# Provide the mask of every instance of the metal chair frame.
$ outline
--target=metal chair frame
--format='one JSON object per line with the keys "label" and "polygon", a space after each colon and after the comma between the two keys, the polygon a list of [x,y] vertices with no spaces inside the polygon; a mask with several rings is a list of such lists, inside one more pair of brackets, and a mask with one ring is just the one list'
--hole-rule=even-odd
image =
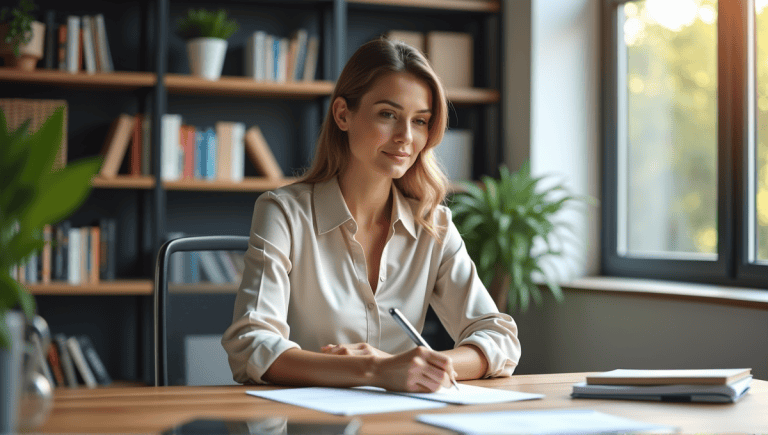
{"label": "metal chair frame", "polygon": [[197,237],[184,237],[168,241],[159,250],[156,263],[154,293],[154,307],[155,315],[154,324],[155,346],[155,386],[168,386],[167,349],[167,338],[166,315],[168,292],[168,275],[169,261],[172,254],[176,252],[201,251],[215,251],[219,250],[234,251],[246,251],[250,239],[246,236],[199,236]]}

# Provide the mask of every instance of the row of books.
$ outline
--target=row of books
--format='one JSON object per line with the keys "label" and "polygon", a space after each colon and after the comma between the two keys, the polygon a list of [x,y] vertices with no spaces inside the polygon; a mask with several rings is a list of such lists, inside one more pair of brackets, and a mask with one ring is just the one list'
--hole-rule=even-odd
{"label": "row of books", "polygon": [[112,379],[105,367],[89,336],[85,335],[67,336],[61,332],[53,335],[50,345],[46,352],[46,361],[41,364],[44,374],[54,387],[76,388],[82,386],[94,388],[100,385],[108,385],[112,383]]}
{"label": "row of books", "polygon": [[88,73],[105,72],[113,72],[114,68],[103,14],[79,16],[75,15],[67,15],[64,25],[58,22],[55,11],[49,10],[46,14],[46,35],[44,57],[44,67],[51,69],[57,69],[73,73],[84,71]]}
{"label": "row of books", "polygon": [[[180,114],[165,114],[162,118],[163,133],[161,138],[162,160],[161,178],[166,181],[185,179],[220,180],[239,182],[244,178],[246,153],[258,172],[267,178],[281,179],[284,175],[259,127],[255,125],[246,131],[244,123],[219,121],[214,128],[201,129],[184,123]],[[130,176],[151,175],[151,165],[150,122],[142,113],[134,115],[122,114],[115,119],[110,127],[101,152],[105,159],[98,175],[107,178],[116,178],[127,154],[129,159],[128,172]]]}
{"label": "row of books", "polygon": [[276,179],[283,179],[283,173],[259,127],[254,126],[247,130],[244,123],[218,121],[214,128],[201,129],[183,123],[181,115],[175,114],[165,114],[162,118],[162,166],[161,179],[167,181],[184,179],[220,180],[239,182],[243,180],[246,153],[258,171],[267,178]]}
{"label": "row of books", "polygon": [[296,81],[309,81],[314,80],[317,66],[319,49],[319,37],[308,35],[307,29],[297,29],[289,38],[275,36],[262,31],[256,31],[247,40],[245,51],[245,76],[261,81],[273,81],[277,82]]}
{"label": "row of books", "polygon": [[49,284],[52,280],[68,282],[73,285],[85,283],[96,283],[102,280],[114,280],[116,265],[116,219],[102,218],[96,226],[72,227],[71,221],[64,221],[54,226],[46,225],[43,232],[44,244],[42,251],[29,257],[26,262],[11,268],[11,276],[21,284]]}
{"label": "row of books", "polygon": [[[180,284],[194,284],[202,282],[208,282],[218,284],[237,283],[241,281],[245,265],[243,252],[219,251],[194,251],[192,252],[179,252],[172,254],[169,263],[169,283]],[[185,233],[170,233],[170,239],[184,237]]]}

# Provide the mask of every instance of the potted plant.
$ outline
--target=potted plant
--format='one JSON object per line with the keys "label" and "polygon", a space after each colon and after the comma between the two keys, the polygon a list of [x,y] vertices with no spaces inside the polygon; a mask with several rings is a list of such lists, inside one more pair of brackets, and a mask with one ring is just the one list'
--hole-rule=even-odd
{"label": "potted plant", "polygon": [[71,163],[65,168],[54,171],[53,166],[61,143],[64,121],[64,109],[60,108],[35,132],[28,132],[29,120],[14,131],[8,131],[4,113],[0,109],[0,433],[14,433],[16,429],[16,408],[19,398],[21,374],[21,357],[19,352],[23,352],[19,324],[33,317],[35,309],[34,299],[11,275],[10,270],[43,247],[42,231],[45,225],[55,223],[67,217],[85,200],[91,189],[91,180],[100,167],[101,158],[90,158]]}
{"label": "potted plant", "polygon": [[472,183],[461,183],[465,190],[456,194],[449,206],[453,213],[453,220],[465,241],[469,254],[476,264],[478,273],[500,310],[507,311],[517,306],[524,312],[532,299],[539,305],[543,299],[537,281],[543,280],[557,301],[562,301],[562,292],[556,280],[543,264],[545,258],[562,256],[563,237],[573,236],[573,228],[567,223],[554,220],[554,216],[560,211],[573,203],[585,201],[586,197],[577,197],[559,183],[543,189],[540,184],[544,177],[533,178],[530,174],[529,164],[525,163],[517,173],[510,173],[506,167],[500,167],[500,178],[482,177],[482,188]]}
{"label": "potted plant", "polygon": [[45,24],[34,20],[33,11],[38,9],[32,0],[20,0],[18,6],[13,8],[5,7],[0,11],[0,53],[4,59],[6,66],[17,68],[27,71],[33,71],[37,63],[43,56],[43,51],[45,31]]}
{"label": "potted plant", "polygon": [[238,30],[239,26],[234,20],[227,19],[227,12],[221,9],[216,12],[210,12],[204,9],[190,9],[185,17],[181,18],[177,24],[177,34],[187,41],[187,49],[190,65],[191,74],[210,80],[216,80],[220,77],[227,48],[227,39]]}

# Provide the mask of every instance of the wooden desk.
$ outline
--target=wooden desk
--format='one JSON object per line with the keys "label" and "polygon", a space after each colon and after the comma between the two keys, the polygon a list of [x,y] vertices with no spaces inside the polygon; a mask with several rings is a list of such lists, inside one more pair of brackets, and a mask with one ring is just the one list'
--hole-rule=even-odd
{"label": "wooden desk", "polygon": [[[203,387],[178,387],[130,387],[89,389],[60,389],[56,391],[54,407],[46,423],[35,431],[46,433],[158,433],[164,429],[194,418],[252,419],[262,417],[284,416],[299,421],[342,422],[350,419],[253,397],[245,394],[246,390],[271,387],[237,386]],[[768,381],[753,380],[751,390],[736,404],[668,403],[614,400],[571,399],[570,394],[572,384],[584,380],[587,373],[568,374],[524,375],[507,378],[466,382],[474,385],[546,394],[543,400],[472,406],[449,406],[441,409],[367,415],[359,416],[363,422],[361,434],[442,434],[447,432],[414,421],[414,415],[422,413],[465,412],[505,410],[529,410],[571,408],[590,409],[647,422],[679,427],[682,433],[768,433]]]}

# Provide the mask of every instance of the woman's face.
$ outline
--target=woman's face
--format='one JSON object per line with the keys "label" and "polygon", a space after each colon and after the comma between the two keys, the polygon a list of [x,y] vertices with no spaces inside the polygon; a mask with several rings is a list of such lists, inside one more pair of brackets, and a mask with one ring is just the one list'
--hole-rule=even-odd
{"label": "woman's face", "polygon": [[367,173],[371,171],[393,179],[401,178],[412,165],[427,143],[432,103],[431,90],[425,82],[410,73],[399,72],[388,74],[378,79],[367,93],[361,98],[358,109],[351,112],[343,98],[337,98],[333,105],[334,117],[340,129],[347,132],[351,154],[348,169]]}

